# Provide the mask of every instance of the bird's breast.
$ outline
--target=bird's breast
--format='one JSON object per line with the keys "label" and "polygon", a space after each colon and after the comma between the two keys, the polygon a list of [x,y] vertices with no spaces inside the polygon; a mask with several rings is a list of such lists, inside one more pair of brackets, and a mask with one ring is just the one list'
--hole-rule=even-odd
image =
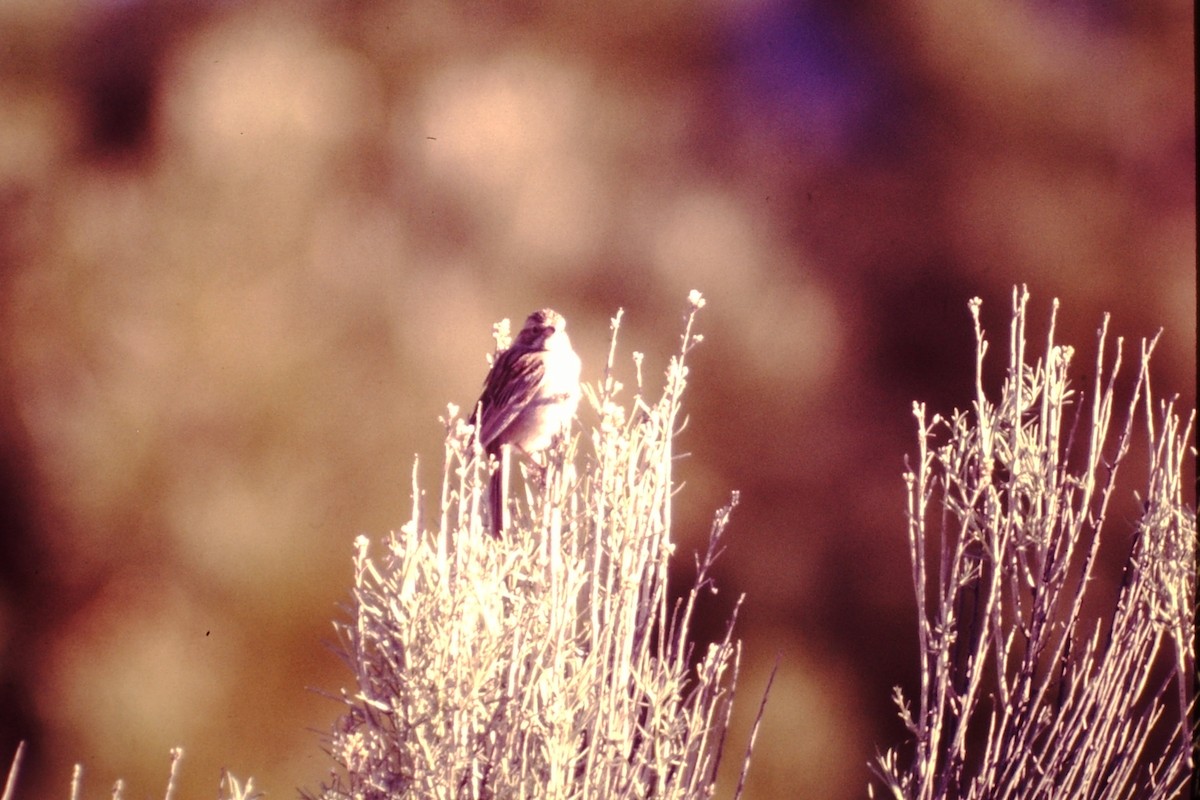
{"label": "bird's breast", "polygon": [[526,452],[535,452],[546,448],[568,427],[576,412],[580,396],[580,361],[575,353],[569,350],[565,352],[547,352],[544,375],[536,397],[522,411],[512,423],[507,438],[513,445]]}

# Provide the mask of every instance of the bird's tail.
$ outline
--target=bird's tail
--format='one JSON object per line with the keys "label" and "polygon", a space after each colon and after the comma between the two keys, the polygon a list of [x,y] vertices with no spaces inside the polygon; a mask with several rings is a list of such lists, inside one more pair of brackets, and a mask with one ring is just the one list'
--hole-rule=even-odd
{"label": "bird's tail", "polygon": [[490,477],[489,494],[489,504],[491,532],[494,538],[500,538],[502,532],[507,528],[509,523],[506,498],[507,488],[506,474],[507,470],[507,457],[506,448],[501,448],[499,462]]}

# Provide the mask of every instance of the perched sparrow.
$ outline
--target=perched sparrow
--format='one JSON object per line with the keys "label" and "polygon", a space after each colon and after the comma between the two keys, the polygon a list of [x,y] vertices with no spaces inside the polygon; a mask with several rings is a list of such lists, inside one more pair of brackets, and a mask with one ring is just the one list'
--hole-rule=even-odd
{"label": "perched sparrow", "polygon": [[496,357],[485,381],[483,392],[469,421],[475,425],[480,445],[488,454],[497,458],[500,466],[491,476],[489,500],[492,532],[497,538],[508,523],[505,497],[507,482],[505,454],[502,449],[507,446],[528,454],[544,451],[567,432],[579,402],[581,363],[568,338],[563,317],[553,310],[543,309],[530,314],[513,344]]}

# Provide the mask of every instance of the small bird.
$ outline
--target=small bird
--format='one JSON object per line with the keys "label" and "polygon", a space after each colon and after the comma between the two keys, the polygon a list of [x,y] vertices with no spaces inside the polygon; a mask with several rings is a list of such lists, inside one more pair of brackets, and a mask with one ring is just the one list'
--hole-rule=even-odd
{"label": "small bird", "polygon": [[507,481],[504,447],[515,448],[525,454],[534,454],[545,450],[566,434],[579,404],[581,363],[570,342],[563,316],[550,309],[541,309],[530,314],[513,344],[496,357],[484,382],[484,388],[469,422],[475,425],[480,446],[499,461],[499,466],[491,476],[489,494],[492,533],[496,538],[509,525],[505,497]]}

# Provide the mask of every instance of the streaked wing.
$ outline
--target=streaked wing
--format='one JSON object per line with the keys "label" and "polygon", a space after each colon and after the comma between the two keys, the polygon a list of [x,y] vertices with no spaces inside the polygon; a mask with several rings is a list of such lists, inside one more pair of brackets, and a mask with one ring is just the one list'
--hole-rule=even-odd
{"label": "streaked wing", "polygon": [[536,397],[545,372],[544,354],[540,351],[518,351],[513,347],[499,356],[489,373],[478,405],[482,407],[482,422],[479,429],[480,444],[486,449],[513,423],[520,414]]}

